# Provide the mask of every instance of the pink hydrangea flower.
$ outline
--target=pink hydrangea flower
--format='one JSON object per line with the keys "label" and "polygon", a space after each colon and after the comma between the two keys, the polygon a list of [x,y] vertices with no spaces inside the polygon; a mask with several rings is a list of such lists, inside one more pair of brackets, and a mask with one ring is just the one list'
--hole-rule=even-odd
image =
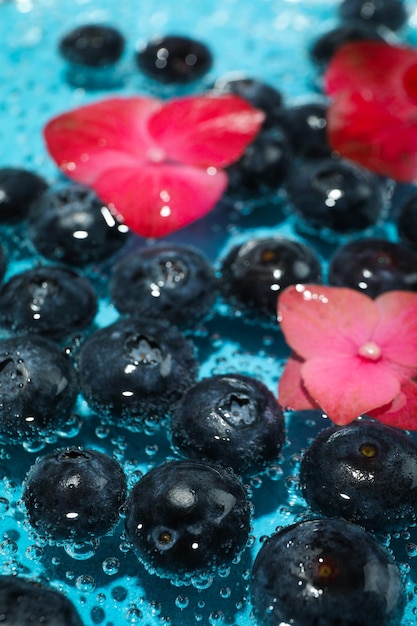
{"label": "pink hydrangea flower", "polygon": [[296,285],[288,288],[280,295],[278,306],[278,320],[286,340],[294,352],[289,358],[279,384],[279,401],[284,408],[299,410],[321,408],[335,424],[344,425],[366,414],[394,427],[417,430],[417,293],[402,291],[389,291],[373,299],[353,289],[312,285]]}
{"label": "pink hydrangea flower", "polygon": [[264,119],[264,114],[236,95],[220,96],[194,96],[175,99],[167,102],[148,97],[112,98],[65,113],[49,121],[44,130],[45,141],[49,152],[60,168],[69,178],[92,187],[118,218],[129,226],[131,230],[145,237],[163,237],[203,216],[213,208],[223,194],[228,182],[227,175],[222,169],[238,159],[258,132]]}

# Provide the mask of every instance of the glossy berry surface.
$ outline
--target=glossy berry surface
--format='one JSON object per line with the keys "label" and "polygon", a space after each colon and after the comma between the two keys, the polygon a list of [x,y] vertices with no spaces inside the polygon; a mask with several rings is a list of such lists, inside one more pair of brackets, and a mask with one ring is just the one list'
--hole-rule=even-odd
{"label": "glossy berry surface", "polygon": [[320,433],[306,451],[302,461],[300,473],[300,482],[304,498],[313,509],[327,516],[338,516],[359,524],[369,530],[384,532],[406,527],[415,523],[417,519],[417,444],[411,438],[400,431],[378,423],[361,421],[342,428],[334,427],[328,428]]}
{"label": "glossy berry surface", "polygon": [[121,313],[139,317],[156,317],[166,319],[176,325],[189,325],[204,316],[213,304],[217,293],[217,286],[214,270],[210,262],[197,248],[176,244],[162,244],[138,249],[123,258],[113,269],[110,285],[110,293],[113,303]]}
{"label": "glossy berry surface", "polygon": [[374,27],[383,26],[395,31],[402,27],[406,23],[408,16],[405,0],[343,0],[339,6],[338,10],[340,18],[345,21],[352,21],[357,20],[371,25]]}
{"label": "glossy berry surface", "polygon": [[170,431],[173,444],[182,453],[189,457],[229,466],[239,474],[249,474],[258,472],[277,460],[285,438],[285,426],[283,414],[275,397],[264,384],[253,378],[237,374],[217,376],[201,380],[188,390],[181,399],[170,419]]}
{"label": "glossy berry surface", "polygon": [[92,286],[87,278],[70,269],[56,266],[39,266],[13,276],[5,283],[0,291],[0,326],[16,332],[26,332],[37,333],[59,339],[91,324],[97,309],[96,295]]}
{"label": "glossy berry surface", "polygon": [[24,483],[23,498],[29,521],[40,535],[58,540],[71,540],[78,541],[103,535],[111,530],[119,519],[119,510],[126,498],[126,479],[123,471],[118,462],[106,455],[95,450],[72,447],[67,449],[57,450],[44,456],[39,457],[29,470]]}
{"label": "glossy berry surface", "polygon": [[417,250],[417,195],[413,195],[400,206],[397,217],[397,231],[401,242],[416,250]]}
{"label": "glossy berry surface", "polygon": [[113,64],[118,61],[122,54],[124,49],[125,41],[123,36],[116,28],[101,24],[86,24],[78,27],[65,34],[59,43],[59,52],[65,60],[76,65],[94,67],[100,67]]}
{"label": "glossy berry surface", "polygon": [[346,233],[363,230],[376,222],[381,215],[384,204],[384,200],[382,188],[378,178],[366,170],[354,165],[346,160],[328,158],[318,160],[293,171],[288,180],[287,185],[288,195],[294,211],[309,226],[317,230],[324,228],[340,233]]}
{"label": "glossy berry surface", "polygon": [[31,206],[35,201],[47,188],[47,183],[41,176],[23,168],[4,167],[0,169],[0,222],[14,222],[24,218],[27,214]]}
{"label": "glossy berry surface", "polygon": [[280,291],[291,284],[309,282],[314,283],[321,282],[321,264],[314,251],[304,244],[282,237],[269,237],[265,238],[254,238],[239,246],[233,247],[222,262],[221,273],[221,285],[225,297],[239,306],[259,312],[268,317],[276,316],[277,302]]}
{"label": "glossy berry surface", "polygon": [[7,441],[18,442],[22,440],[38,440],[63,427],[73,408],[78,392],[78,385],[75,371],[71,362],[59,349],[55,343],[36,335],[7,338],[0,341],[0,436]]}
{"label": "glossy berry surface", "polygon": [[162,83],[182,84],[192,82],[204,76],[212,66],[212,55],[209,49],[204,43],[188,37],[180,36],[165,36],[150,41],[136,52],[136,61],[141,71],[147,76]]}
{"label": "glossy berry surface", "polygon": [[405,595],[399,570],[388,553],[370,534],[358,526],[339,519],[322,519],[303,522],[284,528],[266,540],[258,554],[253,567],[251,581],[251,597],[255,616],[260,626],[276,626],[281,623],[299,626],[396,626],[400,623],[405,603]]}
{"label": "glossy berry surface", "polygon": [[132,490],[127,502],[125,524],[128,537],[145,566],[162,576],[184,578],[212,571],[230,564],[235,556],[243,550],[247,541],[250,525],[250,507],[245,490],[239,481],[227,470],[193,461],[171,461],[153,469],[143,476]]}
{"label": "glossy berry surface", "polygon": [[36,581],[14,575],[1,575],[0,580],[0,600],[2,623],[6,626],[32,626],[37,623],[46,626],[84,626],[74,606],[66,596],[55,589],[43,585]]}
{"label": "glossy berry surface", "polygon": [[327,122],[326,118],[327,110],[327,105],[319,102],[311,102],[300,105],[284,108],[281,115],[281,123],[289,139],[292,151],[298,156],[308,158],[322,158],[330,155],[331,149],[327,140]]}
{"label": "glossy berry surface", "polygon": [[326,66],[330,61],[337,51],[342,45],[350,42],[368,40],[384,41],[383,36],[375,29],[370,26],[356,21],[345,23],[323,34],[314,42],[309,51],[312,61],[320,67]]}
{"label": "glossy berry surface", "polygon": [[0,248],[0,281],[3,277],[5,273],[7,261],[6,260],[6,254],[3,247],[1,245]]}
{"label": "glossy berry surface", "polygon": [[194,381],[196,373],[196,363],[194,357],[194,348],[179,331],[160,321],[145,319],[123,320],[97,331],[84,342],[79,355],[78,368],[82,393],[92,409],[112,422],[134,429],[141,426],[145,420],[164,417],[166,413]]}
{"label": "glossy berry surface", "polygon": [[40,254],[51,260],[81,267],[85,265],[102,261],[115,253],[127,242],[128,232],[126,227],[116,222],[109,210],[93,191],[79,185],[72,185],[65,188],[43,194],[33,207],[29,216],[29,237]]}
{"label": "glossy berry surface", "polygon": [[417,253],[401,244],[378,238],[362,238],[345,244],[337,250],[330,261],[328,280],[330,285],[348,287],[359,290],[371,297],[376,297],[385,291],[396,290],[417,291],[417,277],[416,273]]}

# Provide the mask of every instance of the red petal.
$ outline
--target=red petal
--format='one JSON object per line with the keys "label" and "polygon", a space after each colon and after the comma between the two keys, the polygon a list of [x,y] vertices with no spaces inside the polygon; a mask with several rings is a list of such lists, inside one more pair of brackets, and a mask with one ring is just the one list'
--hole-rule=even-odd
{"label": "red petal", "polygon": [[128,225],[131,230],[144,237],[163,237],[202,217],[212,209],[221,196],[227,184],[227,176],[223,171],[212,175],[201,169],[185,166],[180,167],[168,164],[139,166],[109,169],[94,183],[93,187],[104,202]]}
{"label": "red petal", "polygon": [[368,414],[378,420],[390,426],[407,430],[417,430],[417,383],[411,380],[404,380],[401,386],[401,392],[396,396],[392,402],[384,406],[369,412]]}
{"label": "red petal", "polygon": [[288,359],[285,368],[279,381],[278,392],[278,399],[279,403],[284,410],[299,410],[318,409],[319,405],[313,400],[304,386],[301,376],[301,367],[304,361],[294,353]]}
{"label": "red petal", "polygon": [[373,300],[358,291],[346,288],[328,287],[320,285],[293,285],[284,290],[280,296],[278,304],[278,318],[285,337],[288,343],[295,352],[304,358],[346,355],[354,356],[357,352],[358,348],[370,340],[379,318],[378,310]]}
{"label": "red petal", "polygon": [[389,291],[376,298],[375,302],[380,312],[380,320],[373,337],[373,341],[381,347],[384,357],[389,359],[395,363],[412,368],[417,368],[417,293],[403,291]]}
{"label": "red petal", "polygon": [[169,160],[202,167],[225,167],[240,157],[247,146],[255,137],[261,126],[264,119],[263,113],[238,96],[229,95],[216,97],[202,96],[187,97],[173,100],[165,105],[161,110],[154,114],[149,122],[149,131],[158,144],[165,150]]}
{"label": "red petal", "polygon": [[48,151],[61,169],[66,175],[81,183],[90,184],[108,168],[131,166],[139,161],[145,161],[148,157],[149,152],[158,148],[148,132],[147,127],[149,117],[162,106],[160,101],[150,98],[133,97],[135,98],[115,98],[82,107],[54,118],[45,127],[44,134]]}

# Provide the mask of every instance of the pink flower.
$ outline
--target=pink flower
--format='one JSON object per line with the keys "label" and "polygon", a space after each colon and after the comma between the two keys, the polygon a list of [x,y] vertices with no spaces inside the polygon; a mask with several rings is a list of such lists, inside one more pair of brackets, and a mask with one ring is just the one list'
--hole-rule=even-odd
{"label": "pink flower", "polygon": [[361,41],[343,45],[332,59],[324,78],[324,90],[332,99],[327,118],[327,126],[330,144],[337,152],[377,173],[391,177],[399,181],[410,182],[417,180],[417,50],[410,47],[392,45],[376,41]]}
{"label": "pink flower", "polygon": [[295,410],[321,408],[335,424],[344,425],[351,422],[361,415],[366,414],[390,425],[405,429],[417,429],[417,293],[402,291],[385,292],[374,300],[356,290],[316,285],[296,285],[288,288],[280,295],[278,306],[278,320],[286,340],[294,352],[289,359],[279,384],[279,401],[283,407]]}
{"label": "pink flower", "polygon": [[135,232],[145,237],[162,237],[186,225],[208,213],[219,200],[227,185],[227,174],[221,169],[238,159],[261,127],[265,115],[237,96],[200,96],[180,98],[166,103],[153,98],[137,97],[109,99],[65,113],[51,120],[43,131],[49,152],[60,168],[68,177],[93,188],[119,219],[124,222]]}

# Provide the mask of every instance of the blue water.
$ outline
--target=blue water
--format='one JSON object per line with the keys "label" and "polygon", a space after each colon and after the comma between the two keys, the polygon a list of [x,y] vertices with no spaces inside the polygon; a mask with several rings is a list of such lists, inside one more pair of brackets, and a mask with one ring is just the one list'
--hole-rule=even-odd
{"label": "blue water", "polygon": [[[39,172],[52,183],[57,179],[56,168],[47,155],[42,140],[42,127],[50,117],[66,109],[116,93],[146,93],[163,97],[200,92],[225,72],[240,70],[265,80],[282,91],[287,104],[320,97],[318,76],[308,57],[308,47],[318,35],[336,25],[336,0],[287,1],[281,0],[200,0],[191,4],[182,0],[153,1],[115,0],[0,0],[0,31],[1,51],[0,74],[0,166],[23,166]],[[296,474],[301,451],[328,420],[315,412],[288,417],[288,435],[281,462],[250,484],[254,502],[253,538],[238,564],[210,580],[180,587],[147,574],[127,545],[120,522],[112,536],[78,547],[46,545],[30,530],[20,505],[21,481],[39,451],[7,446],[0,453],[0,566],[4,572],[36,577],[67,593],[79,609],[86,626],[134,624],[142,626],[208,624],[254,625],[246,587],[252,559],[260,547],[260,538],[304,515],[305,505],[297,490]],[[220,305],[212,318],[200,328],[195,340],[200,361],[200,378],[215,373],[241,372],[262,379],[274,393],[288,351],[277,328],[255,325]],[[292,218],[285,216],[280,198],[259,198],[254,204],[223,202],[209,217],[168,238],[172,241],[190,242],[199,247],[217,264],[231,246],[253,235],[282,234],[315,246],[324,264],[335,247],[297,233]],[[141,76],[133,62],[134,47],[152,36],[167,33],[187,34],[206,42],[212,49],[215,65],[202,81],[182,89],[159,87]],[[152,431],[134,436],[121,429],[110,429],[91,416],[82,400],[77,408],[79,417],[60,438],[47,444],[43,452],[68,444],[91,445],[116,457],[122,464],[131,481],[172,455],[164,432]],[[87,88],[83,76],[70,71],[57,53],[58,38],[77,24],[100,21],[114,24],[126,36],[127,44],[123,57],[113,71],[96,75],[94,85]],[[384,539],[391,546],[407,578],[410,601],[402,626],[414,624],[417,607],[414,588],[417,572],[415,561],[417,533],[404,533]],[[31,250],[21,232],[2,229],[0,236],[12,255],[6,278],[34,263]],[[118,316],[107,300],[102,300],[96,323],[104,326]],[[417,13],[400,34],[401,41],[417,42]],[[395,239],[395,230],[388,222],[375,228],[375,233]],[[99,283],[106,278],[99,268],[92,278]]]}

